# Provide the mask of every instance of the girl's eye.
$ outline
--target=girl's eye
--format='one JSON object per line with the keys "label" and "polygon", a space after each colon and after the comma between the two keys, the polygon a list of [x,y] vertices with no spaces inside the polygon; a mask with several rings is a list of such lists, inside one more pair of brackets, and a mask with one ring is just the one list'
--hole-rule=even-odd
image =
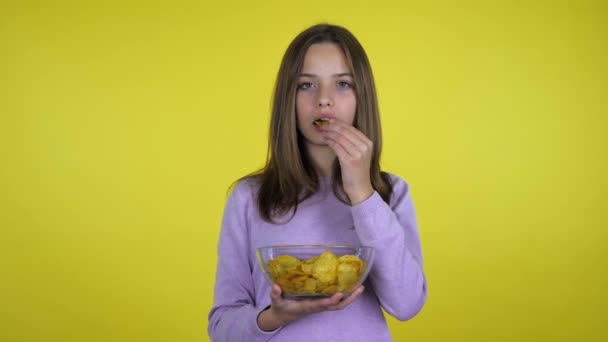
{"label": "girl's eye", "polygon": [[301,89],[308,89],[312,87],[314,85],[310,82],[304,82],[300,83],[300,84],[298,88]]}
{"label": "girl's eye", "polygon": [[351,86],[352,85],[348,82],[344,81],[340,81],[339,83],[338,81],[338,87],[341,88],[350,88]]}

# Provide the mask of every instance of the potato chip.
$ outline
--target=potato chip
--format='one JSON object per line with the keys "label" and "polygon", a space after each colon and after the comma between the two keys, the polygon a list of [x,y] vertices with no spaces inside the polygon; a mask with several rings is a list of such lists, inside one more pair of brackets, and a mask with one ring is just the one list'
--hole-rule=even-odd
{"label": "potato chip", "polygon": [[308,278],[305,282],[304,289],[303,293],[314,293],[316,290],[317,284],[317,280],[313,278]]}
{"label": "potato chip", "polygon": [[338,257],[333,253],[325,250],[322,254],[305,260],[301,260],[289,255],[281,255],[269,261],[268,266],[272,279],[280,286],[285,293],[294,294],[310,295],[315,294],[323,294],[330,295],[339,291],[344,292],[349,292],[357,282],[366,269],[366,263],[354,255],[345,255]]}
{"label": "potato chip", "polygon": [[329,123],[329,119],[327,118],[320,118],[314,121],[313,120],[313,124],[319,127],[321,127]]}
{"label": "potato chip", "polygon": [[287,255],[281,255],[276,258],[269,261],[268,264],[269,270],[273,276],[273,278],[278,277],[285,274],[290,270],[296,267],[300,262],[300,260],[291,256]]}
{"label": "potato chip", "polygon": [[303,272],[309,275],[312,275],[312,272],[313,264],[310,264],[304,263],[300,265]]}
{"label": "potato chip", "polygon": [[337,276],[337,272],[336,268],[338,263],[336,255],[328,251],[324,251],[318,258],[314,263],[312,269],[312,276],[322,282],[327,283],[331,283],[335,280]]}
{"label": "potato chip", "polygon": [[346,263],[342,263],[338,265],[337,275],[338,279],[338,290],[343,291],[353,286],[357,281],[359,277],[358,265],[350,262]]}

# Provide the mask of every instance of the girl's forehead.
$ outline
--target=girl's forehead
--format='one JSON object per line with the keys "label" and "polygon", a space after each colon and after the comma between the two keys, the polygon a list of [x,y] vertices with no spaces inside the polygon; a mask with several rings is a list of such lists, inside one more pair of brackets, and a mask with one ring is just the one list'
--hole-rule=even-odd
{"label": "girl's forehead", "polygon": [[307,73],[307,71],[328,72],[347,73],[349,70],[344,52],[342,50],[336,43],[318,43],[310,46],[305,55],[302,68],[302,73]]}

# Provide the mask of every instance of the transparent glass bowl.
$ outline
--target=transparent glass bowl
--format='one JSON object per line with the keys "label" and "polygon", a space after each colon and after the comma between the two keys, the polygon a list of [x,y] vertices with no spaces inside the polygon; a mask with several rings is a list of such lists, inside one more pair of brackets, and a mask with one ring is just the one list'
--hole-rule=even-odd
{"label": "transparent glass bowl", "polygon": [[[284,245],[282,246],[271,246],[257,248],[256,252],[258,261],[266,279],[272,284],[278,283],[282,288],[282,294],[284,298],[294,299],[317,298],[323,298],[330,297],[340,291],[345,297],[365,281],[373,264],[374,252],[373,247],[341,245]],[[292,266],[280,268],[284,272],[287,267],[290,271],[280,276],[281,279],[273,279],[273,274],[269,267],[269,261],[287,255],[297,259],[302,262],[321,255],[325,251],[331,252],[338,258],[347,255],[355,256],[363,262],[361,263],[351,261],[355,258],[349,257],[338,259],[345,260],[345,266],[339,266],[342,262],[338,261],[334,270],[331,256],[329,262],[324,264],[309,262],[308,267],[301,265],[295,272]],[[340,282],[333,289],[332,282],[323,277],[333,273],[337,272],[334,281],[348,279],[349,281]],[[361,265],[358,272],[349,274],[344,272],[349,270],[350,265]],[[295,263],[294,258],[284,257],[276,260],[286,260]],[[294,290],[295,280],[307,288],[298,287]],[[286,280],[290,286],[281,286]],[[275,263],[274,274],[278,274]],[[302,272],[302,267],[307,272]],[[326,271],[321,274],[321,270]]]}

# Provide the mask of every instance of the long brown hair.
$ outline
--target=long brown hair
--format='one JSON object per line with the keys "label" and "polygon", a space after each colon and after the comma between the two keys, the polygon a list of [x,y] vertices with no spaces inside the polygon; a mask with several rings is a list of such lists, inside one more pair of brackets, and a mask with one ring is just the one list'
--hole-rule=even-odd
{"label": "long brown hair", "polygon": [[[281,216],[293,209],[293,216],[297,210],[298,203],[314,194],[319,189],[319,180],[311,161],[305,152],[303,138],[297,129],[296,116],[296,99],[297,83],[306,52],[311,45],[319,43],[334,43],[343,50],[348,65],[353,73],[356,95],[356,110],[354,126],[369,138],[373,143],[373,151],[370,172],[372,186],[387,204],[393,191],[389,176],[380,170],[380,157],[382,145],[382,139],[377,97],[372,70],[367,56],[362,46],[352,33],[340,26],[325,24],[318,24],[303,31],[292,41],[283,57],[277,77],[274,91],[266,165],[262,169],[242,179],[254,179],[259,186],[257,197],[258,209],[261,217],[268,222],[274,222],[273,217]],[[332,180],[332,189],[337,198],[346,203],[350,203],[343,190],[340,166],[337,158],[333,165]]]}

